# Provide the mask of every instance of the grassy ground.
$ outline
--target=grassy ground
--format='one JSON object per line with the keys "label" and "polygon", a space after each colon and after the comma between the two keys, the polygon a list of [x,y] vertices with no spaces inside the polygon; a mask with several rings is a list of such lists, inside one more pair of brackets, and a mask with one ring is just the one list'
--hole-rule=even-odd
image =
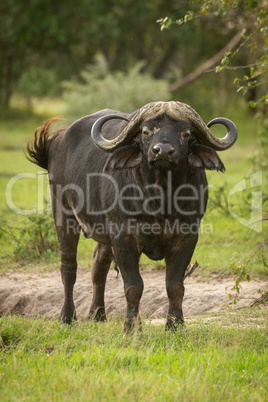
{"label": "grassy ground", "polygon": [[[36,231],[44,229],[37,223],[33,224],[28,217],[14,212],[15,207],[24,211],[39,207],[45,211],[48,206],[43,203],[43,199],[49,199],[49,191],[47,179],[43,171],[27,161],[24,154],[24,150],[28,140],[32,139],[36,127],[40,125],[49,117],[57,115],[64,115],[62,102],[55,100],[45,100],[34,103],[34,113],[28,114],[22,111],[18,103],[16,112],[5,118],[0,123],[0,187],[1,191],[0,206],[0,257],[2,261],[0,273],[12,268],[32,269],[37,266],[37,269],[55,269],[58,258],[54,253],[45,253],[44,258],[38,250],[33,250],[33,246],[37,241],[34,235],[34,224]],[[233,186],[246,178],[247,187],[251,185],[248,177],[252,171],[252,164],[250,159],[258,149],[256,139],[256,129],[253,116],[245,110],[233,110],[227,115],[236,122],[239,132],[239,138],[234,147],[220,155],[227,168],[226,174],[208,172],[210,187],[210,200],[207,213],[202,223],[200,239],[193,258],[198,260],[201,267],[199,272],[205,275],[213,271],[231,272],[232,264],[244,264],[248,262],[250,271],[254,274],[265,275],[266,269],[263,263],[265,259],[261,250],[251,259],[254,252],[262,243],[265,237],[265,228],[259,233],[244,226],[230,215],[228,208],[228,195]],[[248,191],[244,191],[232,196],[231,201],[232,211],[250,220],[250,206],[247,201]],[[79,264],[85,267],[91,264],[94,242],[81,237],[79,248]],[[143,256],[141,260],[142,268],[150,269],[163,265],[163,261],[153,262]],[[56,243],[52,220],[51,219],[51,232],[46,236]],[[9,198],[4,194],[7,188],[11,189]],[[29,176],[20,178],[16,175],[23,173]]]}
{"label": "grassy ground", "polygon": [[104,324],[96,324],[88,322],[80,323],[75,328],[60,328],[57,322],[27,319],[20,317],[4,317],[0,319],[0,392],[2,401],[43,401],[47,400],[54,401],[133,401],[144,400],[167,401],[267,401],[268,389],[268,356],[267,345],[268,311],[252,308],[231,313],[216,314],[186,320],[186,327],[175,333],[165,333],[164,325],[154,326],[149,323],[143,324],[143,334],[139,333],[122,338],[122,324],[120,318]]}

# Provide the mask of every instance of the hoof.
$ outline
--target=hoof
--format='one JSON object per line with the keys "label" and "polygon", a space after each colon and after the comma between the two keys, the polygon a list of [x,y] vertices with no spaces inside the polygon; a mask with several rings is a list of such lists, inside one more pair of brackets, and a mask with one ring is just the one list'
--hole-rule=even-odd
{"label": "hoof", "polygon": [[128,335],[132,335],[136,333],[142,333],[142,326],[140,318],[139,318],[135,321],[137,322],[130,322],[127,320],[124,325],[123,337],[127,336]]}
{"label": "hoof", "polygon": [[185,327],[184,321],[183,318],[182,318],[178,320],[174,319],[168,319],[165,326],[165,331],[169,331],[174,332],[180,329]]}
{"label": "hoof", "polygon": [[95,309],[90,311],[88,317],[89,320],[92,320],[96,322],[105,322],[107,321],[107,317],[104,308],[98,308],[100,309]]}
{"label": "hoof", "polygon": [[62,327],[63,326],[64,326],[68,327],[76,325],[77,321],[76,314],[73,314],[75,315],[71,318],[69,318],[63,315],[61,315],[60,319]]}
{"label": "hoof", "polygon": [[62,323],[65,324],[71,325],[75,322],[77,321],[76,312],[75,310],[71,310],[71,311],[65,308],[63,308],[60,314],[60,318]]}

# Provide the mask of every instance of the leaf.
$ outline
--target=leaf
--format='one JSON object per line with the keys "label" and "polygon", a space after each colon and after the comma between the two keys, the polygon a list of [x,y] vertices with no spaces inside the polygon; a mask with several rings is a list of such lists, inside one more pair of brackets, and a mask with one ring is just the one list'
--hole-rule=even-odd
{"label": "leaf", "polygon": [[250,100],[249,105],[251,108],[256,108],[257,104],[256,102],[252,101],[251,102]]}

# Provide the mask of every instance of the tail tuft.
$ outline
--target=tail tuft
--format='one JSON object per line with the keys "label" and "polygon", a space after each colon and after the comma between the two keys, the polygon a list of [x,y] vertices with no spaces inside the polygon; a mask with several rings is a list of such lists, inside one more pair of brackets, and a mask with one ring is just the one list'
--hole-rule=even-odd
{"label": "tail tuft", "polygon": [[47,120],[43,126],[37,128],[35,132],[34,138],[35,139],[28,143],[26,151],[26,156],[29,161],[39,166],[44,169],[48,169],[48,146],[50,141],[49,139],[50,131],[49,133],[50,128],[54,121],[61,119],[60,117],[54,117]]}

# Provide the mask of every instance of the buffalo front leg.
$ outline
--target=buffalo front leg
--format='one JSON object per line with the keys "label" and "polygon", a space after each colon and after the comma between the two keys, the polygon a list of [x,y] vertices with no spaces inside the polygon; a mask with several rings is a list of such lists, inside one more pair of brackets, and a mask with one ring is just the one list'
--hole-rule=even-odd
{"label": "buffalo front leg", "polygon": [[197,236],[191,235],[184,237],[180,243],[171,249],[166,258],[166,287],[169,303],[166,326],[166,329],[176,329],[179,324],[183,324],[184,320],[183,318],[182,305],[184,294],[184,277],[186,269],[191,260],[197,241]]}
{"label": "buffalo front leg", "polygon": [[112,258],[112,251],[110,246],[106,246],[98,243],[94,251],[94,257],[91,274],[93,286],[93,296],[91,305],[89,313],[89,318],[92,318],[97,321],[106,321],[107,319],[105,311],[104,294],[107,275],[109,270]]}
{"label": "buffalo front leg", "polygon": [[143,290],[144,287],[142,278],[139,272],[139,254],[134,241],[131,237],[126,236],[119,239],[113,245],[113,249],[116,262],[118,264],[124,283],[124,290],[127,303],[127,308],[124,326],[124,333],[130,333],[136,328],[141,329],[141,322],[139,312],[139,305]]}

